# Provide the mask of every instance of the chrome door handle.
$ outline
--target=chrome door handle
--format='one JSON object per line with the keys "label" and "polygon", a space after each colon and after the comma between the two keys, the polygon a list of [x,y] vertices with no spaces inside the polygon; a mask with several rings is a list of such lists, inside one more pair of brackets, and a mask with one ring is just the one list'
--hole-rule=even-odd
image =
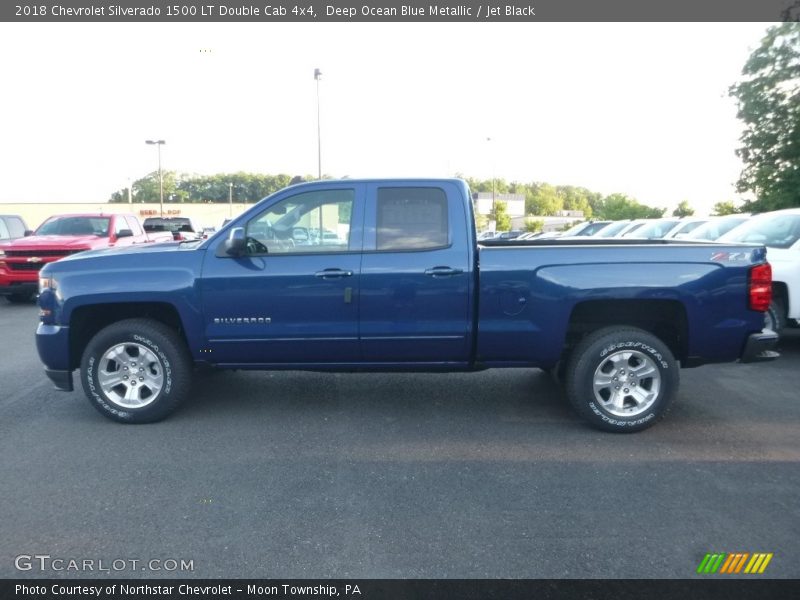
{"label": "chrome door handle", "polygon": [[353,275],[352,271],[335,268],[331,268],[316,272],[314,276],[325,279],[331,279],[349,277]]}
{"label": "chrome door handle", "polygon": [[461,274],[463,273],[463,269],[460,269],[443,266],[439,266],[427,269],[423,272],[427,275],[435,278],[440,277],[446,277]]}

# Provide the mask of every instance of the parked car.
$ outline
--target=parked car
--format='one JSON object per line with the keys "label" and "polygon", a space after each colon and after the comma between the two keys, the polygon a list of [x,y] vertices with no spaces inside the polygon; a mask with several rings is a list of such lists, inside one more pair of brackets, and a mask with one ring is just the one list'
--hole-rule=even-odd
{"label": "parked car", "polygon": [[172,241],[172,235],[167,232],[156,235],[146,234],[137,217],[131,214],[97,214],[69,214],[50,217],[31,235],[3,244],[0,248],[0,295],[4,295],[12,303],[30,301],[37,291],[39,270],[46,264],[86,250],[128,246],[159,241]]}
{"label": "parked car", "polygon": [[0,215],[0,244],[21,238],[32,233],[28,228],[21,216],[15,215]]}
{"label": "parked car", "polygon": [[543,232],[539,231],[531,232],[533,231],[529,231],[523,233],[516,238],[513,238],[517,241],[522,241],[539,238]]}
{"label": "parked car", "polygon": [[[641,219],[633,219],[624,227],[618,232],[610,237],[615,238],[619,238],[624,237],[630,233],[635,231],[646,224],[652,221],[654,219],[639,218]],[[631,237],[635,237],[634,233]]]}
{"label": "parked car", "polygon": [[586,221],[578,223],[561,233],[559,237],[576,237],[591,236],[595,233],[611,223],[613,221],[607,220],[599,220],[597,221]]}
{"label": "parked car", "polygon": [[[777,334],[762,331],[771,293],[769,265],[762,245],[661,244],[644,241],[633,245],[601,239],[475,241],[472,195],[465,181],[453,179],[345,180],[316,181],[284,188],[251,207],[217,236],[189,244],[161,244],[109,252],[88,252],[46,265],[41,272],[37,348],[47,376],[62,390],[73,390],[72,372],[78,368],[87,398],[104,417],[124,423],[152,422],[168,417],[191,392],[192,367],[202,365],[225,369],[291,369],[341,371],[468,371],[477,369],[535,367],[554,371],[565,384],[566,394],[576,412],[597,428],[618,432],[638,431],[657,423],[678,391],[680,368],[717,362],[773,360]],[[340,232],[343,244],[315,248],[291,243],[296,228],[314,226]]]}
{"label": "parked car", "polygon": [[203,236],[203,228],[196,221],[189,217],[149,217],[144,220],[143,224],[144,230],[148,233],[169,232],[173,235],[173,240],[179,241],[201,239]]}
{"label": "parked car", "polygon": [[651,219],[646,223],[634,230],[630,230],[622,236],[629,238],[654,239],[662,239],[671,229],[677,225],[680,219],[676,218],[669,218]]}
{"label": "parked car", "polygon": [[779,331],[790,322],[795,325],[800,317],[800,208],[792,208],[756,215],[719,237],[716,242],[723,243],[739,242],[764,244],[767,248],[768,261],[772,266],[773,295],[771,304],[765,316],[767,327],[775,331]]}
{"label": "parked car", "polygon": [[702,225],[708,222],[709,217],[682,217],[678,223],[663,236],[663,239],[679,239],[683,238]]}
{"label": "parked car", "polygon": [[751,215],[744,213],[735,214],[710,218],[707,222],[701,225],[685,236],[684,239],[695,241],[714,241],[726,233],[749,219]]}
{"label": "parked car", "polygon": [[517,238],[525,232],[522,230],[511,230],[509,231],[504,231],[500,232],[492,239],[503,240],[512,240]]}
{"label": "parked car", "polygon": [[610,222],[593,233],[591,237],[605,238],[612,237],[619,233],[632,222],[628,219],[623,220],[618,220]]}

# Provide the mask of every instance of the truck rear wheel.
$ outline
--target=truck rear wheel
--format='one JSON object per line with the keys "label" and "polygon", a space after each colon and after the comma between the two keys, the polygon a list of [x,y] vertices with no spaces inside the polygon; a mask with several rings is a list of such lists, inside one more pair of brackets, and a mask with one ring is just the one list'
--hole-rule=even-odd
{"label": "truck rear wheel", "polygon": [[668,347],[658,338],[643,330],[627,327],[621,328],[607,327],[590,334],[577,345],[572,353],[566,375],[566,391],[568,399],[576,411],[594,427],[611,432],[634,432],[649,428],[665,415],[678,388],[679,382],[678,364]]}
{"label": "truck rear wheel", "polygon": [[191,382],[191,360],[183,342],[174,331],[159,322],[147,319],[128,319],[109,325],[97,333],[88,344],[82,358],[81,369],[81,378],[84,390],[89,400],[100,413],[113,420],[126,423],[146,423],[161,420],[174,411],[188,393]]}

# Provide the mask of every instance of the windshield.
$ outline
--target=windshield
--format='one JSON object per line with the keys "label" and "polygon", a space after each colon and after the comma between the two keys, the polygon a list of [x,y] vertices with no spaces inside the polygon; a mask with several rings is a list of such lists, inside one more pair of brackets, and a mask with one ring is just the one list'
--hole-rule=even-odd
{"label": "windshield", "polygon": [[756,243],[776,248],[789,248],[800,239],[800,214],[768,213],[753,218],[737,227],[721,237],[718,241],[733,242]]}
{"label": "windshield", "polygon": [[583,235],[588,236],[609,224],[609,221],[600,221],[596,222],[584,221],[574,225],[560,234],[562,237],[579,236]]}
{"label": "windshield", "polygon": [[54,217],[42,224],[36,232],[37,235],[58,235],[73,236],[92,235],[100,237],[107,237],[109,229],[109,218],[105,217],[75,216],[67,216],[63,217]]}
{"label": "windshield", "polygon": [[166,231],[175,232],[194,232],[191,222],[188,218],[146,218],[143,224],[145,231],[150,232]]}
{"label": "windshield", "polygon": [[594,237],[611,237],[615,235],[621,231],[628,226],[630,222],[626,220],[613,222],[605,226],[594,234]]}
{"label": "windshield", "polygon": [[747,220],[750,217],[746,215],[739,215],[730,217],[723,217],[711,220],[698,227],[686,236],[686,239],[695,239],[713,241],[729,231]]}
{"label": "windshield", "polygon": [[645,224],[631,232],[624,234],[628,237],[654,239],[662,238],[665,234],[679,222],[678,219],[671,220],[658,220]]}

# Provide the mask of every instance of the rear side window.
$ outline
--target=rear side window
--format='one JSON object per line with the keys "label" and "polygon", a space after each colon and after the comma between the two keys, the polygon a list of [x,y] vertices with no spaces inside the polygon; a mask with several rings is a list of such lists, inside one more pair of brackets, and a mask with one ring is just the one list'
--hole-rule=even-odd
{"label": "rear side window", "polygon": [[131,230],[134,236],[141,236],[143,233],[138,221],[132,217],[126,217],[129,229]]}
{"label": "rear side window", "polygon": [[123,217],[116,217],[114,224],[114,234],[118,236],[122,231],[128,229],[129,227],[125,218]]}
{"label": "rear side window", "polygon": [[25,226],[23,222],[20,218],[13,217],[9,217],[6,222],[7,227],[11,238],[19,238],[25,236]]}
{"label": "rear side window", "polygon": [[448,210],[446,193],[441,189],[437,188],[379,188],[377,194],[377,250],[422,250],[446,247],[449,243],[448,236]]}

